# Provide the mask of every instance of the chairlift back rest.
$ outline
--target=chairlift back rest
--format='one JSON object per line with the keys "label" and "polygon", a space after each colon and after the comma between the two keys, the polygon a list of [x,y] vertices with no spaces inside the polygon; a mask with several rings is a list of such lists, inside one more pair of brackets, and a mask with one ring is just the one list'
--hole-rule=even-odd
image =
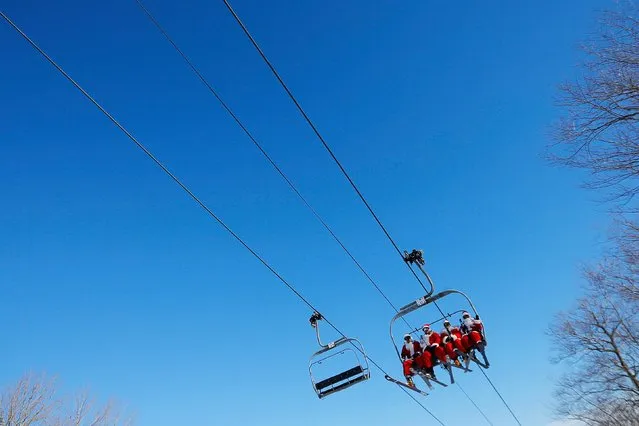
{"label": "chairlift back rest", "polygon": [[[355,367],[331,377],[316,383],[315,386],[318,391],[319,391],[338,382],[348,379],[359,374],[362,374],[364,371],[361,365]],[[352,383],[348,382],[343,385],[349,385]],[[341,388],[341,385],[333,389]],[[367,376],[363,375],[362,378],[364,378]]]}

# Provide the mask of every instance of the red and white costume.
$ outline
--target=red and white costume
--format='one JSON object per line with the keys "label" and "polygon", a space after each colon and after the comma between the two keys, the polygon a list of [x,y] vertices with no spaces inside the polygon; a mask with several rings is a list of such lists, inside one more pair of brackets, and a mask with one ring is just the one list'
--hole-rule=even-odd
{"label": "red and white costume", "polygon": [[443,363],[447,362],[445,350],[442,346],[442,341],[441,336],[437,333],[430,329],[427,329],[424,336],[422,336],[422,347],[429,350],[435,357]]}
{"label": "red and white costume", "polygon": [[414,358],[416,354],[420,354],[422,351],[419,342],[414,341],[410,341],[405,343],[402,348],[401,355],[403,359],[410,359]]}
{"label": "red and white costume", "polygon": [[462,344],[461,337],[461,332],[457,327],[456,330],[459,335],[453,333],[453,327],[449,326],[444,328],[440,334],[442,338],[443,345],[446,355],[448,355],[451,360],[455,360],[458,358],[458,354],[455,352],[455,348],[459,350],[463,353],[465,351]]}
{"label": "red and white costume", "polygon": [[411,377],[413,373],[410,368],[415,364],[417,368],[422,368],[422,363],[421,358],[422,350],[419,342],[414,341],[410,340],[403,345],[401,353],[401,357],[403,360],[403,369],[405,377]]}
{"label": "red and white costume", "polygon": [[462,340],[465,347],[469,348],[469,349],[475,346],[482,341],[482,335],[483,325],[481,320],[471,318],[468,313],[464,312],[463,315],[464,316],[463,321],[462,327],[466,334],[462,335]]}
{"label": "red and white costume", "polygon": [[467,353],[470,348],[464,345],[462,332],[461,331],[459,327],[453,326],[449,326],[449,330],[453,339],[453,343],[454,347],[463,353]]}

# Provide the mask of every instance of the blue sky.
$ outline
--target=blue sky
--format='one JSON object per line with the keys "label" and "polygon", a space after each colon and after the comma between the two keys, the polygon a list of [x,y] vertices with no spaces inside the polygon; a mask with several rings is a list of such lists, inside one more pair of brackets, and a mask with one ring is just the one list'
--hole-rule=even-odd
{"label": "blue sky", "polygon": [[[240,0],[233,3],[400,245],[424,249],[428,267],[439,289],[456,288],[469,294],[484,318],[490,340],[490,375],[525,425],[549,424],[552,384],[560,371],[549,363],[550,344],[544,334],[557,310],[568,307],[578,293],[580,264],[598,256],[607,225],[606,214],[579,185],[580,173],[549,167],[542,157],[550,126],[560,112],[552,105],[557,83],[577,76],[578,42],[593,30],[597,1],[483,2],[263,2]],[[101,398],[115,396],[136,411],[139,425],[212,424],[307,425],[382,425],[419,419],[431,424],[419,407],[374,371],[372,381],[318,402],[307,379],[307,359],[316,347],[306,308],[186,196],[7,25],[0,25],[0,46],[3,50],[0,149],[0,236],[3,342],[0,383],[9,384],[28,369],[59,375],[67,390],[88,386]],[[131,0],[105,2],[7,0],[2,8],[237,232],[345,332],[360,338],[373,358],[398,377],[402,374],[387,334],[392,311],[250,143]],[[421,290],[220,2],[152,0],[147,5],[395,303],[399,307],[422,295]],[[459,424],[480,416],[457,388],[438,389],[423,402],[447,424]],[[497,426],[514,423],[480,374],[471,374],[458,379]],[[432,311],[414,320],[423,323],[436,316]]]}

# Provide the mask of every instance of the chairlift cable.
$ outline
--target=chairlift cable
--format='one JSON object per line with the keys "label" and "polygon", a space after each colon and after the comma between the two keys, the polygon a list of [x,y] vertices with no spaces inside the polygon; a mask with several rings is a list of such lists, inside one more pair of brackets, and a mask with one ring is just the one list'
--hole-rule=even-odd
{"label": "chairlift cable", "polygon": [[[141,0],[135,0],[144,13],[176,51],[181,56],[192,71],[204,85],[212,95],[216,98],[223,108],[246,135],[292,190],[317,219],[370,282],[396,313],[400,312],[399,311],[359,262],[343,243],[326,222],[300,192],[290,179],[277,164],[253,135],[207,79],[193,62],[177,44],[167,31]],[[466,392],[462,391],[466,397],[478,410],[482,416],[488,420],[488,423],[492,425],[483,412]],[[404,318],[402,318],[409,328],[415,328]],[[414,397],[409,392],[409,396]]]}
{"label": "chairlift cable", "polygon": [[459,388],[466,397],[475,407],[480,413],[486,421],[486,422],[492,426],[493,426],[493,424],[486,415],[480,408],[466,392],[457,381],[456,383],[457,387]]}
{"label": "chairlift cable", "polygon": [[[357,186],[317,128],[278,72],[259,45],[228,0],[222,0],[226,7],[249,40],[296,107],[304,119],[311,128],[324,147],[364,204],[374,219],[378,224],[399,255],[404,259],[404,255],[370,205]],[[484,375],[500,398],[518,423],[521,424],[510,407],[482,369]],[[428,292],[427,288],[417,274],[409,264],[405,262],[412,273],[424,290]],[[439,311],[443,314],[442,310],[436,305]]]}
{"label": "chairlift cable", "polygon": [[521,426],[521,423],[509,405],[502,396],[501,394],[485,372],[483,367],[479,365],[478,366],[478,367],[486,379],[492,387],[493,389],[499,397],[508,410],[519,426]]}
{"label": "chairlift cable", "polygon": [[[77,82],[17,25],[0,9],[0,16],[55,68],[120,130],[139,148],[168,176],[192,199],[202,208],[236,240],[245,248],[285,285],[292,292],[306,305],[315,312],[320,312],[279,273],[258,253],[253,249],[223,221],[174,174],[147,148],[91,95]],[[446,425],[423,405],[413,398],[416,402],[440,424],[444,426]],[[324,317],[325,322],[337,333],[346,339],[346,335],[340,331],[337,327]],[[387,374],[384,369],[371,358],[367,357],[383,374]]]}
{"label": "chairlift cable", "polygon": [[406,389],[404,387],[398,386],[401,390],[405,392],[408,396],[432,416],[437,422],[443,425],[443,423],[429,411],[422,402],[421,402],[412,394]]}
{"label": "chairlift cable", "polygon": [[[340,170],[357,194],[381,229],[402,259],[404,258],[402,252],[371,206],[348,173],[306,112],[291,91],[252,35],[248,29],[235,11],[228,0],[222,0],[227,8],[273,74],[305,120],[311,128]],[[425,291],[428,292],[427,288],[417,274],[408,263],[407,265],[413,275],[417,280]]]}
{"label": "chairlift cable", "polygon": [[[301,201],[311,212],[358,268],[379,293],[392,307],[397,313],[398,310],[375,281],[322,217],[301,193],[292,181],[278,165],[235,113],[197,67],[177,44],[167,31],[160,23],[144,4],[141,0],[135,0],[145,14],[177,52],[184,60],[188,66],[214,97],[215,97],[222,107],[272,166]],[[405,319],[407,326],[412,327]]]}
{"label": "chairlift cable", "polygon": [[[216,90],[199,69],[180,47],[141,0],[136,0],[136,2],[144,13],[176,51],[181,56],[192,71],[204,85],[212,95],[216,98],[223,108],[246,135],[292,190],[317,219],[370,282],[396,313],[400,312],[399,311],[359,262],[343,243],[326,222],[305,198],[293,183],[267,152]],[[488,421],[488,423],[492,425],[485,415],[468,394],[462,390],[462,391],[469,400]],[[402,388],[403,391],[421,405],[406,389]],[[415,328],[404,318],[402,318],[408,327]]]}

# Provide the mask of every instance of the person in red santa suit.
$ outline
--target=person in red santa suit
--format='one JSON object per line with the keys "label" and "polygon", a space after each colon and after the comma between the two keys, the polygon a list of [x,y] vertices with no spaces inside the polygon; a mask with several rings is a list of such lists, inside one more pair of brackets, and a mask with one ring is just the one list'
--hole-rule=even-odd
{"label": "person in red santa suit", "polygon": [[468,312],[462,312],[462,320],[461,329],[465,342],[465,346],[469,348],[476,348],[478,343],[482,342],[482,335],[483,325],[480,319],[473,319]]}
{"label": "person in red santa suit", "polygon": [[486,344],[483,335],[483,324],[478,315],[473,319],[468,312],[462,312],[462,324],[461,326],[463,345],[469,349],[467,350],[476,349],[481,353],[487,367],[490,365],[485,354],[485,348]]}
{"label": "person in red santa suit", "polygon": [[459,356],[464,354],[463,347],[461,343],[461,333],[459,329],[456,330],[459,336],[453,333],[453,328],[448,320],[444,320],[444,328],[440,334],[442,340],[442,344],[446,354],[449,358],[457,367],[462,366],[458,358]]}
{"label": "person in red santa suit", "polygon": [[464,346],[462,339],[462,333],[459,327],[451,325],[449,321],[445,319],[444,324],[444,328],[452,338],[454,348],[456,353],[459,355],[465,354],[469,349],[468,347]]}
{"label": "person in red santa suit", "polygon": [[437,333],[432,330],[429,324],[425,324],[422,328],[424,334],[421,342],[422,348],[427,349],[432,355],[435,358],[444,364],[448,364],[447,363],[446,353],[442,345],[441,336]]}
{"label": "person in red santa suit", "polygon": [[413,369],[422,368],[422,350],[419,342],[414,341],[409,333],[404,336],[404,344],[401,351],[401,356],[403,363],[403,372],[409,386],[415,387],[412,377],[415,374]]}

